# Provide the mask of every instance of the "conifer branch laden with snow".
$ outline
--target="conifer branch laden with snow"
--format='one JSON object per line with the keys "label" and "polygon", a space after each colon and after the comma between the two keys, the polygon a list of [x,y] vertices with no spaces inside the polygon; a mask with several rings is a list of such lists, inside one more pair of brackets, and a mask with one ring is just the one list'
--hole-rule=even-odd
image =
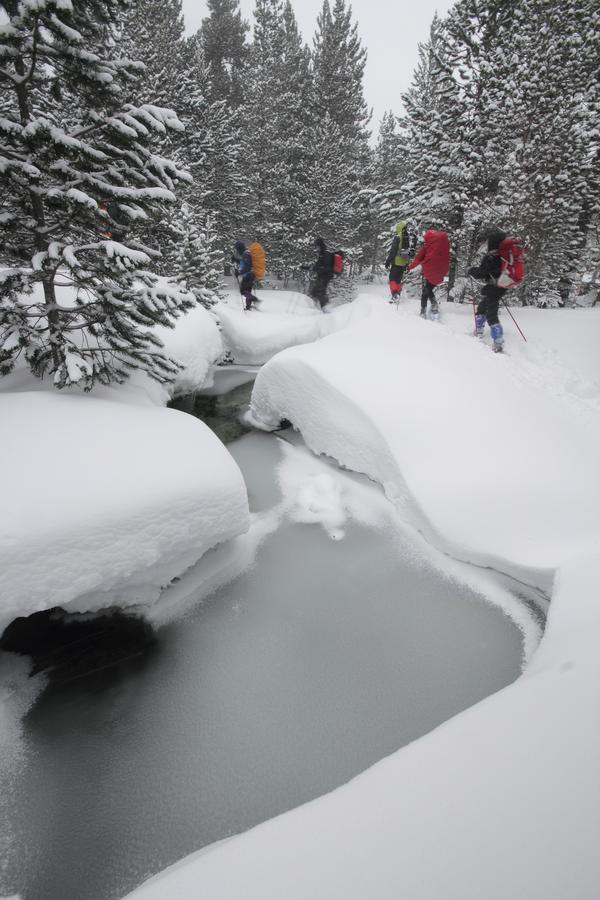
{"label": "conifer branch laden with snow", "polygon": [[9,19],[1,27],[0,76],[4,97],[0,120],[0,182],[4,190],[0,206],[0,258],[4,267],[0,279],[0,373],[7,374],[22,356],[36,376],[51,374],[58,388],[77,383],[89,389],[97,382],[123,381],[133,368],[142,368],[158,381],[170,381],[179,366],[167,357],[151,326],[158,324],[171,326],[177,316],[196,303],[194,295],[157,277],[152,270],[158,253],[136,237],[137,228],[176,200],[175,186],[192,178],[183,168],[152,151],[152,140],[183,127],[172,110],[148,103],[135,106],[127,102],[127,90],[141,70],[140,64],[118,56],[118,38],[126,0],[38,0],[19,3],[1,3]]}

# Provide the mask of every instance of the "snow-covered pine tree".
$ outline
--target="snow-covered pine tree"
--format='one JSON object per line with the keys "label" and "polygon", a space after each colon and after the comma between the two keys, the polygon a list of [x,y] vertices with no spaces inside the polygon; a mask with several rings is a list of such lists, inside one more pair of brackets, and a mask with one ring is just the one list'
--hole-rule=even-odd
{"label": "snow-covered pine tree", "polygon": [[459,0],[444,22],[444,53],[436,53],[436,60],[445,59],[445,67],[458,93],[454,128],[445,126],[438,148],[445,158],[436,160],[437,182],[432,171],[425,178],[438,197],[446,198],[449,173],[460,185],[455,230],[464,268],[469,265],[477,243],[476,236],[482,223],[493,222],[520,236],[527,248],[527,277],[519,293],[523,302],[537,302],[536,297],[547,297],[561,279],[571,280],[586,241],[587,212],[597,203],[597,176],[594,172],[594,130],[598,112],[597,62],[598,56],[598,12],[590,0],[561,3],[548,0],[517,0],[509,5],[502,0]]}
{"label": "snow-covered pine tree", "polygon": [[185,66],[182,56],[184,25],[181,0],[135,0],[129,4],[122,45],[130,57],[143,62],[144,68],[135,85],[134,101],[140,103],[148,102],[177,109],[177,101],[182,92],[181,81]]}
{"label": "snow-covered pine tree", "polygon": [[[313,153],[312,165],[315,176],[312,193],[314,210],[338,209],[339,215],[333,241],[358,260],[362,254],[361,229],[365,212],[361,189],[368,183],[370,152],[368,145],[370,113],[364,98],[363,81],[366,53],[361,44],[356,23],[352,23],[352,12],[343,0],[335,0],[332,9],[328,0],[324,0],[313,42],[313,90],[310,105],[312,116],[312,132],[309,143]],[[323,219],[314,217],[314,230],[325,236],[331,228],[331,215],[325,214]],[[327,145],[322,158],[327,158],[327,172],[317,173],[323,139]],[[324,123],[334,127],[327,136],[323,129]],[[318,183],[322,192],[319,196],[313,189]],[[346,179],[342,190],[340,182],[342,178]]]}
{"label": "snow-covered pine tree", "polygon": [[157,323],[169,326],[182,310],[193,306],[195,296],[158,280],[151,270],[156,252],[136,240],[136,228],[152,215],[157,206],[175,201],[174,184],[190,177],[170,161],[151,152],[152,137],[182,127],[172,110],[147,104],[137,107],[123,101],[139,66],[117,55],[118,35],[126,3],[118,0],[57,3],[50,0],[27,2],[3,4],[9,18],[3,27],[3,62],[0,73],[4,94],[9,96],[0,125],[0,176],[3,187],[0,215],[3,231],[0,256],[4,269],[0,277],[0,372],[10,372],[18,357],[24,357],[35,375],[51,374],[57,387],[78,384],[90,389],[97,382],[123,381],[133,368],[142,367],[155,379],[166,382],[178,371],[150,327]]}
{"label": "snow-covered pine tree", "polygon": [[465,104],[452,77],[452,67],[446,51],[447,37],[444,24],[436,15],[431,23],[429,40],[418,48],[419,58],[410,89],[402,96],[407,116],[401,121],[406,132],[407,162],[406,204],[415,218],[424,226],[436,223],[447,228],[461,219],[463,206],[468,200],[468,162],[470,150],[459,125],[465,117]]}
{"label": "snow-covered pine tree", "polygon": [[583,266],[593,218],[592,211],[598,210],[600,198],[600,158],[597,141],[600,106],[598,63],[600,56],[600,12],[593,0],[567,0],[560,2],[521,0],[516,18],[518,24],[512,50],[512,80],[505,85],[501,110],[503,127],[511,130],[512,145],[500,186],[507,208],[506,223],[524,237],[527,245],[527,277],[522,294],[523,302],[547,302],[551,293],[558,303],[560,281],[576,281]]}
{"label": "snow-covered pine tree", "polygon": [[178,253],[173,266],[173,277],[188,290],[193,292],[198,302],[210,309],[218,300],[222,290],[221,277],[223,255],[219,240],[212,226],[210,215],[205,214],[203,223],[198,223],[198,216],[185,201],[181,206],[178,224]]}
{"label": "snow-covered pine tree", "polygon": [[405,216],[406,196],[405,185],[409,175],[407,155],[404,141],[398,126],[398,121],[393,112],[389,111],[384,114],[380,126],[379,134],[368,176],[368,185],[361,190],[362,223],[361,238],[364,248],[363,254],[366,262],[370,264],[373,273],[382,259],[394,225]]}
{"label": "snow-covered pine tree", "polygon": [[238,0],[208,0],[207,5],[210,14],[203,19],[199,35],[205,61],[210,74],[210,99],[214,101],[224,101],[229,109],[234,110],[243,104],[245,95],[244,82],[248,61],[248,47],[245,39],[250,26],[242,19]]}
{"label": "snow-covered pine tree", "polygon": [[169,90],[170,104],[185,127],[182,131],[165,137],[163,152],[190,171],[194,182],[182,192],[182,202],[187,203],[187,213],[174,208],[166,219],[152,225],[152,238],[161,250],[161,272],[168,275],[176,271],[180,257],[180,240],[184,221],[193,220],[195,236],[204,233],[207,214],[224,252],[239,221],[239,197],[243,195],[243,179],[241,171],[239,135],[233,114],[225,102],[212,100],[211,70],[205,59],[200,33],[184,39],[180,0],[138,0],[128,18],[126,32],[126,45],[131,53],[145,64],[144,80],[137,94],[147,102]]}
{"label": "snow-covered pine tree", "polygon": [[247,239],[259,235],[267,251],[269,270],[284,278],[306,257],[307,243],[306,232],[307,224],[304,218],[305,172],[309,156],[307,128],[309,85],[309,52],[302,42],[291,5],[287,0],[256,0],[254,37],[251,49],[246,109],[253,111],[249,118],[246,111],[240,115],[244,124],[243,139],[246,171],[250,184],[247,196],[250,206],[245,231]]}
{"label": "snow-covered pine tree", "polygon": [[[222,261],[246,218],[245,204],[248,191],[248,178],[245,172],[246,155],[242,137],[243,122],[240,122],[225,100],[211,100],[211,71],[205,60],[201,42],[196,35],[187,41],[184,49],[185,71],[182,81],[184,90],[177,113],[185,125],[185,130],[178,138],[175,156],[186,164],[193,177],[193,183],[186,191],[186,200],[199,232],[204,232],[208,215],[211,234],[221,247]],[[213,252],[212,244],[206,251]]]}

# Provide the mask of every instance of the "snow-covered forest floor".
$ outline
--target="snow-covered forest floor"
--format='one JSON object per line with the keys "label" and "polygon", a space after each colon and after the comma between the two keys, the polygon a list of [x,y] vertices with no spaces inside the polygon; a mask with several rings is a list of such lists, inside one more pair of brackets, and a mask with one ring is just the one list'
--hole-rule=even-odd
{"label": "snow-covered forest floor", "polygon": [[[203,308],[190,312],[163,336],[184,366],[173,392],[207,387],[224,349],[241,365],[263,365],[253,391],[250,420],[269,429],[289,418],[311,449],[379,482],[404,519],[449,556],[499,570],[552,598],[546,636],[519,681],[369,770],[344,788],[182,864],[140,890],[135,897],[366,897],[594,897],[598,880],[599,798],[594,765],[599,753],[598,695],[600,484],[598,465],[600,446],[600,315],[597,310],[513,309],[526,343],[503,312],[507,343],[503,357],[472,337],[472,307],[443,303],[440,323],[419,320],[417,298],[404,296],[398,308],[386,304],[386,287],[373,285],[352,302],[323,315],[300,293],[263,290],[260,311],[243,313],[238,295],[230,292],[215,310],[221,328]],[[19,368],[1,382],[0,404],[7,437],[1,448],[3,470],[12,474],[5,484],[0,546],[3,620],[56,605],[87,611],[118,601],[124,605],[153,603],[159,620],[161,588],[192,565],[210,547],[252,529],[243,479],[228,452],[202,422],[165,406],[169,395],[138,372],[126,386],[101,389],[85,398],[78,389],[57,393]],[[5,690],[4,722],[16,733],[8,711],[12,702]]]}

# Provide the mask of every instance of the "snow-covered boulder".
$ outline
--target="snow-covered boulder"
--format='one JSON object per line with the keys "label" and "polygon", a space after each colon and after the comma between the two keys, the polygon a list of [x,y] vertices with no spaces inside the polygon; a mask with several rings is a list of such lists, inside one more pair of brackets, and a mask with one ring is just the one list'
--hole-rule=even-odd
{"label": "snow-covered boulder", "polygon": [[177,411],[99,397],[47,391],[24,390],[0,395],[0,418],[3,424],[3,438],[0,444],[0,467],[4,474],[0,518],[0,632],[12,618],[55,606],[88,611],[115,603],[121,606],[155,601],[164,585],[198,560],[207,549],[247,530],[249,516],[246,489],[241,473],[225,447],[202,422]]}
{"label": "snow-covered boulder", "polygon": [[366,474],[383,485],[387,494],[431,541],[456,557],[498,569],[549,591],[554,570],[569,559],[600,546],[600,423],[537,385],[510,357],[499,357],[471,338],[417,317],[379,308],[381,312],[313,344],[288,349],[272,359],[260,372],[253,391],[251,412],[256,423],[275,428],[283,417],[291,421],[313,451],[331,456],[350,469]]}

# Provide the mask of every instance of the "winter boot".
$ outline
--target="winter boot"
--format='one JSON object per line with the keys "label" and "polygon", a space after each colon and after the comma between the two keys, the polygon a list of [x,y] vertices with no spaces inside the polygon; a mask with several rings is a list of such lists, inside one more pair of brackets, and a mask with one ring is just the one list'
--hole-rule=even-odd
{"label": "winter boot", "polygon": [[400,296],[400,295],[399,291],[393,291],[390,298],[389,303],[392,304],[398,303]]}
{"label": "winter boot", "polygon": [[431,302],[430,314],[430,318],[434,321],[439,321],[439,307],[436,301]]}
{"label": "winter boot", "polygon": [[485,315],[477,314],[475,317],[475,336],[479,338],[483,337],[486,318]]}
{"label": "winter boot", "polygon": [[497,323],[491,326],[491,336],[493,340],[493,348],[494,352],[502,352],[504,342],[503,329],[501,323]]}
{"label": "winter boot", "polygon": [[428,318],[427,317],[426,305],[425,307],[421,307],[420,313],[420,317],[424,318]]}

